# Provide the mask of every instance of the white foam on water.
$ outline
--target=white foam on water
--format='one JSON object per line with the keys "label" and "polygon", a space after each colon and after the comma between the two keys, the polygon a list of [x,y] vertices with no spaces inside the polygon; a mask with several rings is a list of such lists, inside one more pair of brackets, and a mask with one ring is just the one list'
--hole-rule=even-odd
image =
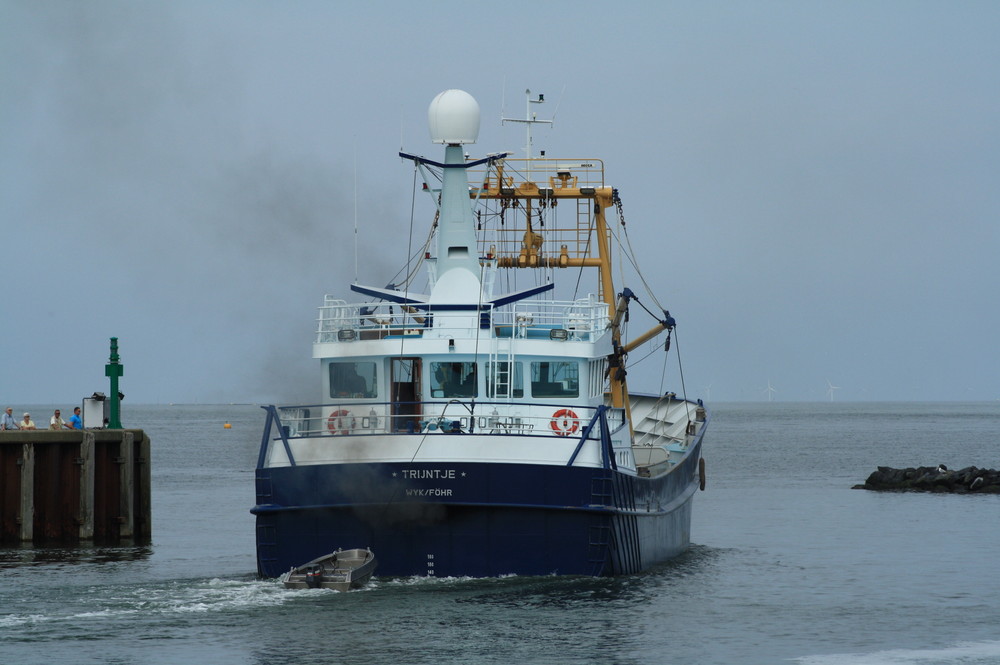
{"label": "white foam on water", "polygon": [[[216,578],[202,582],[193,584],[186,583],[148,589],[138,588],[131,591],[129,595],[143,612],[168,614],[173,613],[194,613],[224,611],[243,608],[273,606],[282,604],[291,596],[284,587],[271,581],[262,581],[226,580]],[[128,596],[122,600],[129,601]]]}
{"label": "white foam on water", "polygon": [[0,629],[39,623],[49,620],[48,616],[36,614],[30,615],[12,615],[0,616]]}
{"label": "white foam on water", "polygon": [[[89,591],[98,601],[100,607],[74,612],[70,606],[68,613],[9,615],[0,617],[0,629],[64,621],[83,621],[123,618],[132,615],[163,615],[217,612],[238,609],[280,605],[295,597],[295,592],[274,581],[225,580],[216,578],[208,580],[179,582],[150,586],[144,585],[123,587],[117,590],[94,586]],[[89,604],[87,597],[81,597],[80,602]]]}
{"label": "white foam on water", "polygon": [[425,586],[448,585],[468,582],[478,580],[484,578],[466,577],[443,577],[421,576],[414,576],[410,577],[388,578],[380,583],[390,586]]}
{"label": "white foam on water", "polygon": [[949,647],[938,649],[901,649],[862,653],[828,654],[804,656],[792,660],[803,665],[990,665],[1000,662],[1000,641],[984,641],[982,642],[961,642]]}

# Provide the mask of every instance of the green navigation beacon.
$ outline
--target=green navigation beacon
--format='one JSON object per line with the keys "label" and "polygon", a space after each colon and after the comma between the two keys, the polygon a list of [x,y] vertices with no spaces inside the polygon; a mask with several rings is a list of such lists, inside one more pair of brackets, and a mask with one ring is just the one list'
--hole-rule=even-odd
{"label": "green navigation beacon", "polygon": [[110,340],[110,357],[109,362],[106,366],[106,376],[110,378],[110,407],[108,429],[122,429],[120,418],[120,406],[121,394],[119,391],[119,377],[123,376],[124,369],[119,360],[117,337],[112,337]]}

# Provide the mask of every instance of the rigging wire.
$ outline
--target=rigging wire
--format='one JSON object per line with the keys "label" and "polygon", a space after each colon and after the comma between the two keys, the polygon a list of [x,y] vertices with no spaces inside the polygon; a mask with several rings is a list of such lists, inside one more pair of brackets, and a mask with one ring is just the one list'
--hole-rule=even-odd
{"label": "rigging wire", "polygon": [[628,249],[627,255],[647,293],[659,309],[664,309],[657,299],[653,290],[648,283],[639,267],[627,231],[627,227],[622,223],[622,235],[624,236]]}
{"label": "rigging wire", "polygon": [[[479,352],[479,347],[482,335],[482,330],[481,319],[483,310],[484,282],[487,266],[485,261],[481,261],[479,281],[480,286],[476,314],[477,319],[476,324],[476,331],[473,364],[474,368],[478,368]],[[470,418],[469,433],[475,432],[475,393],[470,399],[470,406],[466,407],[470,414]],[[486,176],[483,180],[488,180],[490,169],[495,168],[492,163],[487,166]],[[486,380],[489,381],[489,360],[487,360],[487,373]],[[490,312],[490,319],[492,320],[493,310],[491,305]],[[494,374],[497,368],[493,368]],[[483,236],[485,241],[485,232]]]}
{"label": "rigging wire", "polygon": [[[626,282],[625,279],[624,267],[625,263],[622,259],[625,250],[622,242],[618,239],[617,243],[618,251],[618,264],[620,283],[624,288]],[[620,219],[623,230],[624,228],[624,222],[623,218]],[[634,261],[630,261],[634,267]]]}
{"label": "rigging wire", "polygon": [[682,396],[688,409],[688,417],[690,421],[690,402],[688,401],[681,357],[681,352],[679,346],[679,337],[676,333],[676,328],[673,334],[677,352],[676,353],[678,365]]}
{"label": "rigging wire", "polygon": [[[592,214],[588,214],[589,224],[588,228],[587,241],[583,254],[583,258],[589,257],[590,253],[591,240],[595,232],[595,227],[596,219]],[[580,284],[583,274],[584,267],[582,264],[578,272],[576,284],[574,288],[573,297],[574,300],[578,299]]]}
{"label": "rigging wire", "polygon": [[657,395],[662,397],[665,393],[664,387],[666,382],[667,366],[669,353],[664,352],[663,365],[661,371],[660,383]]}
{"label": "rigging wire", "polygon": [[[411,207],[409,224],[407,254],[407,265],[406,263],[407,278],[404,284],[404,298],[408,298],[410,282],[409,278],[410,274],[409,266],[411,259],[413,236],[415,212],[416,184],[417,167],[414,163],[413,176],[413,182],[411,196]],[[400,334],[400,348],[399,355],[401,359],[404,352],[405,334]],[[400,320],[405,322],[407,311],[401,308],[402,315]]]}
{"label": "rigging wire", "polygon": [[[615,202],[618,210],[621,229],[621,235],[615,234],[615,228],[608,226],[619,246],[620,253],[623,246],[628,246],[625,256],[631,264],[649,297],[659,310],[666,315],[666,311],[655,295],[638,264],[637,258],[629,236],[625,222],[620,199],[616,191]],[[679,345],[679,336],[675,326],[670,332],[673,338],[676,352],[681,393],[688,419],[691,420],[691,404],[687,397],[686,384],[684,376],[681,352]],[[666,396],[663,390],[666,378],[667,358],[665,352],[663,369],[661,373],[660,387],[657,405],[664,400]],[[660,318],[641,302],[638,297],[632,297],[653,319],[660,320]],[[631,366],[642,362],[659,349],[654,346],[649,352],[641,358],[629,364]]]}
{"label": "rigging wire", "polygon": [[358,140],[356,136],[354,138],[354,283],[358,284]]}
{"label": "rigging wire", "polygon": [[[411,209],[409,227],[409,233],[407,253],[407,271],[408,279],[411,274],[409,270],[410,257],[412,246],[412,242],[415,212],[417,166],[414,162],[413,182],[411,196]],[[410,463],[414,461],[427,437],[428,432],[424,432],[420,440],[417,445],[411,458]],[[400,351],[399,355],[400,361],[402,361],[406,334],[400,335]],[[408,297],[409,287],[409,278],[404,288],[404,297]],[[389,505],[395,500],[395,491],[393,496],[386,505],[386,511]],[[411,365],[411,373],[413,369]]]}

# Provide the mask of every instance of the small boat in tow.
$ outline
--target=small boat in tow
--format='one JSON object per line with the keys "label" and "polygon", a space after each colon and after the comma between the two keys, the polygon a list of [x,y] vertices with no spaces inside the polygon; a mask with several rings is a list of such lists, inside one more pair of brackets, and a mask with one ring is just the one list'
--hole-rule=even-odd
{"label": "small boat in tow", "polygon": [[368,549],[356,549],[338,550],[291,569],[280,578],[286,588],[300,589],[305,588],[321,588],[345,591],[363,586],[370,578],[377,564],[374,554]]}

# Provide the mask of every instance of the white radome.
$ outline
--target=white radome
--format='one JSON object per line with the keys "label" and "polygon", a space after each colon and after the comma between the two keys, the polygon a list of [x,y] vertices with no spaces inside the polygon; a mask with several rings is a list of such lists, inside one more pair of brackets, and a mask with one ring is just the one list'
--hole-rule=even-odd
{"label": "white radome", "polygon": [[433,142],[441,144],[462,144],[475,143],[478,137],[480,121],[480,108],[477,101],[467,92],[455,88],[439,93],[430,104],[428,112],[430,133]]}

